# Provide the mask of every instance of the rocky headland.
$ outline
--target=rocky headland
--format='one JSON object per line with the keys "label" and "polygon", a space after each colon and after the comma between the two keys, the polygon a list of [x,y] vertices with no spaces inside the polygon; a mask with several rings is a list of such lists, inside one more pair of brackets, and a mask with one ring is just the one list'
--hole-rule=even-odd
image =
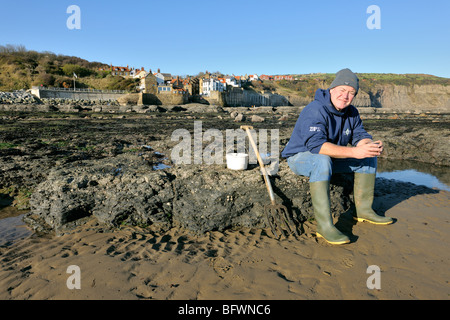
{"label": "rocky headland", "polygon": [[[170,138],[175,129],[186,129],[193,134],[194,122],[201,121],[204,132],[212,127],[223,132],[227,129],[238,129],[241,124],[251,124],[256,129],[278,129],[281,150],[287,142],[302,107],[288,106],[284,107],[232,108],[195,104],[172,106],[123,106],[98,104],[92,107],[80,105],[76,112],[46,111],[0,111],[0,154],[0,189],[4,202],[29,211],[24,220],[37,231],[64,233],[92,218],[113,229],[122,225],[138,225],[167,230],[173,227],[181,227],[198,234],[213,230],[246,227],[265,228],[264,205],[270,202],[259,168],[255,163],[244,171],[227,170],[224,157],[223,164],[174,164],[170,156],[171,151],[178,142]],[[366,128],[377,139],[384,140],[385,147],[383,158],[391,160],[410,160],[434,164],[444,168],[450,166],[448,154],[450,148],[448,112],[403,112],[374,108],[359,108]],[[294,176],[284,159],[279,159],[279,170],[270,178],[278,201],[286,206],[302,232],[302,223],[313,217],[307,178]],[[333,211],[337,217],[352,209],[352,176],[341,175],[333,178],[331,195]],[[399,199],[407,198],[413,194],[431,193],[435,190],[421,186],[378,178],[376,193],[391,194]],[[210,143],[203,140],[203,149]],[[34,104],[21,103],[28,108]]]}

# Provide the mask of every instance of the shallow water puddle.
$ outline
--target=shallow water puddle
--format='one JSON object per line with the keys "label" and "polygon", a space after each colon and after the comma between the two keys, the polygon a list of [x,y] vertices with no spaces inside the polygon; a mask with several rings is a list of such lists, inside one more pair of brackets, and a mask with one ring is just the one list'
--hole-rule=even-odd
{"label": "shallow water puddle", "polygon": [[162,163],[158,163],[152,166],[153,170],[161,170],[172,167],[170,166]]}
{"label": "shallow water puddle", "polygon": [[416,171],[417,170],[399,170],[401,171],[383,172],[377,172],[377,177],[396,180],[404,182],[409,182],[413,183],[417,185],[423,185],[430,188],[436,188],[441,190],[450,191],[450,186],[442,182],[436,177],[430,174]]}
{"label": "shallow water puddle", "polygon": [[0,246],[7,246],[11,245],[16,242],[33,234],[33,231],[26,226],[22,219],[24,215],[27,211],[17,209],[13,207],[9,206],[0,209]]}
{"label": "shallow water puddle", "polygon": [[418,185],[423,185],[430,188],[436,188],[441,190],[450,191],[450,171],[448,167],[442,166],[438,166],[420,162],[401,160],[395,160],[391,161],[379,159],[378,164],[377,177],[396,180],[403,182],[409,182]]}

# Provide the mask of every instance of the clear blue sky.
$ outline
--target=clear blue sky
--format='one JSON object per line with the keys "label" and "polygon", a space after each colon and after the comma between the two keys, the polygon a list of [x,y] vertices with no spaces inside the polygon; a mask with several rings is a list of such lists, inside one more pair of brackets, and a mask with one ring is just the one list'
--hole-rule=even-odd
{"label": "clear blue sky", "polygon": [[[450,0],[325,0],[317,1],[283,0],[272,1],[258,0],[188,1],[184,0],[158,1],[130,0],[126,1],[76,0],[39,1],[33,0],[0,1],[0,45],[10,44],[23,45],[30,50],[53,52],[57,54],[72,55],[92,61],[154,70],[160,68],[162,72],[183,75],[188,74],[193,75],[206,70],[238,75],[245,74],[291,74],[321,72],[333,73],[347,66],[356,72],[393,73],[426,73],[450,78]],[[65,23],[71,15],[65,11],[72,4],[78,5],[81,11],[81,30],[69,30]],[[380,7],[381,29],[368,29],[365,22],[372,14],[365,12],[371,4]]]}

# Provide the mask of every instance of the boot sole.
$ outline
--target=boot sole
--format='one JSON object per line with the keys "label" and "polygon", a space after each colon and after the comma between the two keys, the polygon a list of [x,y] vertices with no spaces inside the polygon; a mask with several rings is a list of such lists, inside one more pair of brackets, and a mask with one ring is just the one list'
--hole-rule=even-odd
{"label": "boot sole", "polygon": [[316,232],[316,236],[319,238],[323,238],[326,241],[331,244],[338,245],[342,244],[346,244],[350,243],[350,242],[349,238],[348,240],[338,241],[330,241],[328,240],[320,234],[321,233]]}
{"label": "boot sole", "polygon": [[362,218],[353,217],[353,219],[359,222],[367,222],[377,225],[388,225],[393,223],[393,221],[392,220],[387,222],[377,222],[370,220]]}

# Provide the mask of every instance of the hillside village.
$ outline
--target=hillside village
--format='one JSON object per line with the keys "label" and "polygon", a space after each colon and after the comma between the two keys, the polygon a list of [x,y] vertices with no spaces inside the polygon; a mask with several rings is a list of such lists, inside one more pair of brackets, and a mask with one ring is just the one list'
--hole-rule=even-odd
{"label": "hillside village", "polygon": [[[196,75],[184,76],[171,74],[159,69],[149,70],[127,66],[116,66],[98,62],[90,62],[81,58],[57,54],[48,51],[42,52],[27,50],[22,46],[0,45],[0,92],[11,92],[17,90],[25,90],[55,88],[60,91],[75,89],[79,91],[119,91],[125,94],[124,103],[141,103],[145,105],[199,103],[226,106],[279,106],[294,105],[303,106],[310,102],[318,88],[327,88],[334,78],[334,73],[285,74],[273,75],[261,74],[231,75],[218,72],[200,72]],[[448,108],[449,102],[450,79],[423,74],[361,73],[357,73],[360,80],[360,91],[355,102],[358,107],[391,108],[420,108],[425,107]]]}
{"label": "hillside village", "polygon": [[110,65],[109,67],[101,67],[98,71],[108,71],[115,76],[121,76],[125,78],[139,79],[139,84],[136,88],[136,92],[155,93],[187,94],[193,96],[197,95],[205,97],[210,97],[213,92],[224,92],[239,88],[251,81],[266,80],[270,81],[291,80],[299,80],[291,75],[260,75],[254,74],[239,76],[231,75],[221,75],[217,73],[211,73],[207,71],[196,76],[189,76],[185,77],[175,76],[169,73],[163,73],[159,68],[155,73],[151,70],[147,71],[142,67],[139,69],[134,68]]}

